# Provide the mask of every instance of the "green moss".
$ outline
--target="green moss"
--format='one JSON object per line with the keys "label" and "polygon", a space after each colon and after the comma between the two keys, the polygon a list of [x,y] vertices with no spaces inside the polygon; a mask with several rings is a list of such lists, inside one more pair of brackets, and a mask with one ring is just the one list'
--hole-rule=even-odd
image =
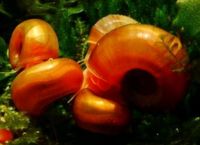
{"label": "green moss", "polygon": [[195,38],[200,39],[200,5],[200,1],[198,0],[178,0],[177,3],[177,4],[179,8],[178,14],[177,14],[176,18],[175,18],[173,23],[180,28],[181,28],[181,32],[182,30],[186,36],[191,38],[192,37],[197,37]]}

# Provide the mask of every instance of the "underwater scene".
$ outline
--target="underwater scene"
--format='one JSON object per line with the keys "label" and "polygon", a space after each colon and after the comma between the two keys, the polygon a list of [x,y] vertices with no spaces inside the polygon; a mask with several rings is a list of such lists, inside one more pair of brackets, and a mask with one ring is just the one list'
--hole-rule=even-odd
{"label": "underwater scene", "polygon": [[200,0],[194,0],[0,0],[0,145],[200,145]]}

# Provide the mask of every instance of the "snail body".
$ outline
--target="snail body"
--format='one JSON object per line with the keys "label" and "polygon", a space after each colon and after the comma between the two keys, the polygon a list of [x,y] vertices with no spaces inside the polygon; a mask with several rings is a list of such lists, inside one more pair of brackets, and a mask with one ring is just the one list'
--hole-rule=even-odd
{"label": "snail body", "polygon": [[84,88],[88,88],[92,91],[97,94],[101,94],[112,88],[110,87],[113,87],[110,83],[98,77],[95,74],[91,73],[87,68],[83,71],[84,79],[82,85],[83,90]]}

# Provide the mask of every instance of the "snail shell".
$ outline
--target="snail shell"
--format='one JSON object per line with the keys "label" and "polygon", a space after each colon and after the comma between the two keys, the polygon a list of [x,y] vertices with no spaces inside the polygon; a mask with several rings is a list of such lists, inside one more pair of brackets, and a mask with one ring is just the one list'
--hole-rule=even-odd
{"label": "snail shell", "polygon": [[113,97],[107,96],[99,96],[94,93],[89,89],[83,89],[78,92],[78,93],[75,98],[73,104],[73,115],[77,125],[84,129],[94,132],[98,133],[109,134],[115,134],[120,133],[126,130],[130,120],[130,112],[129,112],[127,107],[122,103],[124,101],[122,101],[115,96],[114,100],[113,101]]}
{"label": "snail shell", "polygon": [[39,19],[30,19],[24,21],[18,25],[17,25],[12,34],[9,44],[9,56],[10,62],[13,68],[17,70],[19,70],[30,66],[41,62],[49,59],[50,58],[57,58],[59,54],[59,46],[57,36],[53,29],[48,23],[43,20]]}
{"label": "snail shell", "polygon": [[74,61],[70,59],[64,58],[57,58],[59,59],[50,60],[33,66],[26,69],[17,75],[12,84],[11,88],[11,92],[12,98],[16,106],[19,110],[24,112],[30,115],[37,116],[44,112],[47,106],[56,100],[60,98],[70,94],[75,93],[80,89],[82,83],[83,77],[82,71],[79,65]]}
{"label": "snail shell", "polygon": [[138,23],[138,22],[130,17],[122,15],[116,14],[111,14],[102,18],[95,23],[90,32],[89,39],[88,38],[89,46],[89,50],[87,54],[85,59],[87,60],[87,59],[90,54],[90,53],[94,48],[97,43],[104,35],[113,30],[121,26],[133,23],[134,24]]}
{"label": "snail shell", "polygon": [[161,29],[150,25],[134,24],[130,24],[118,28],[108,33],[101,38],[95,48],[91,53],[86,63],[88,70],[100,78],[119,88],[121,93],[130,101],[140,108],[162,108],[164,109],[173,108],[183,96],[185,94],[188,83],[187,65],[189,60],[188,56],[179,39],[173,35]]}

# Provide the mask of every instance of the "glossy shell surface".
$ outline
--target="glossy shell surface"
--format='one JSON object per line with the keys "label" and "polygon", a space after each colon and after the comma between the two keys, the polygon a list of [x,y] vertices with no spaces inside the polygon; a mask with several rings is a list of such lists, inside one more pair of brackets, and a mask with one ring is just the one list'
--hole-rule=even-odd
{"label": "glossy shell surface", "polygon": [[[137,24],[130,24],[118,28],[108,33],[101,38],[95,46],[95,49],[91,53],[86,63],[87,69],[98,77],[103,79],[113,85],[118,86],[121,90],[121,92],[125,92],[125,96],[128,96],[128,98],[132,98],[133,102],[138,106],[146,108],[153,107],[170,108],[174,106],[183,96],[186,90],[188,83],[188,79],[187,66],[189,61],[187,53],[179,39],[175,36],[161,29],[154,26],[149,25]],[[127,74],[129,75],[132,82],[125,82],[135,86],[140,85],[135,83],[140,83],[143,88],[144,92],[147,87],[155,84],[154,91],[148,94],[144,95],[141,91],[137,91],[133,88],[129,87],[127,91],[124,87],[124,80],[127,80]],[[138,71],[143,73],[139,77],[142,78],[144,77],[148,79],[142,79],[134,82],[138,76],[133,76],[139,72]],[[134,74],[130,76],[130,72],[134,72]],[[152,83],[148,82],[151,81]]]}
{"label": "glossy shell surface", "polygon": [[74,61],[70,59],[64,58],[58,58],[60,59],[49,60],[45,62],[38,64],[26,69],[19,74],[14,80],[12,84],[11,91],[12,98],[16,106],[19,110],[31,115],[40,115],[49,104],[56,100],[60,98],[77,92],[80,88],[82,83],[83,77],[82,71],[79,65]]}
{"label": "glossy shell surface", "polygon": [[13,68],[17,70],[19,70],[33,65],[49,59],[50,58],[57,58],[59,54],[59,46],[57,36],[52,27],[48,23],[43,20],[37,19],[30,19],[24,21],[18,25],[17,25],[12,34],[11,37],[9,44],[9,56],[10,62]]}
{"label": "glossy shell surface", "polygon": [[[80,127],[88,130],[93,132],[107,134],[116,134],[124,131],[128,124],[130,120],[130,115],[128,110],[126,106],[122,102],[124,101],[117,100],[116,97],[106,96],[100,96],[96,95],[91,91],[88,89],[82,89],[77,95],[73,103],[73,114],[76,122]],[[115,100],[111,99],[115,97]]]}

